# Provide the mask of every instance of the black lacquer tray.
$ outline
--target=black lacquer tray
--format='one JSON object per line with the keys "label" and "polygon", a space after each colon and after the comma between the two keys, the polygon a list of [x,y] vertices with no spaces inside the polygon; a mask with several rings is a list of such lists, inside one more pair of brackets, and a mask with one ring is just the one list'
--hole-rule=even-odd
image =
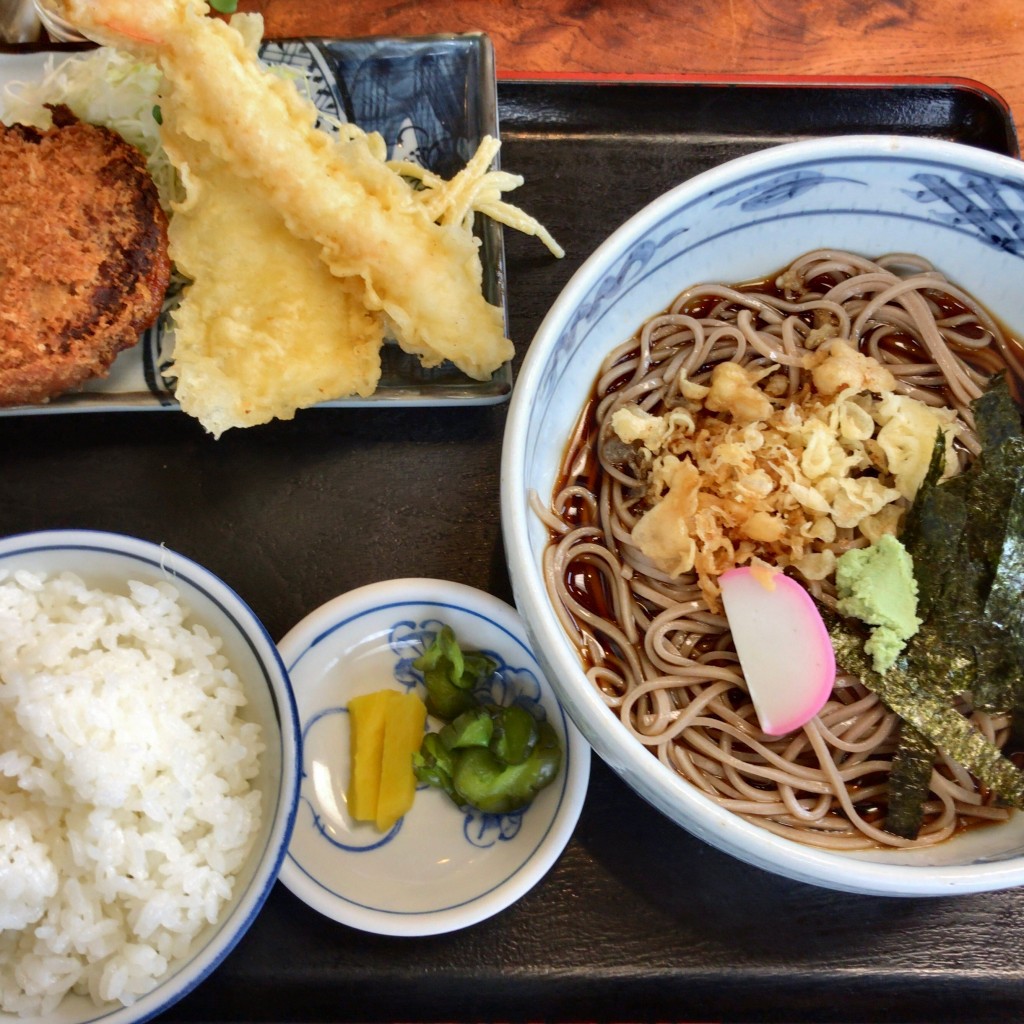
{"label": "black lacquer tray", "polygon": [[[1024,1019],[1024,889],[945,900],[887,900],[822,891],[764,873],[714,851],[671,824],[595,760],[588,799],[575,836],[550,874],[513,908],[469,930],[431,938],[393,939],[356,932],[320,916],[278,885],[252,928],[219,970],[162,1018],[168,1022],[469,1020],[1004,1021]],[[0,533],[69,526],[122,530],[164,543],[208,565],[245,596],[277,639],[320,602],[363,583],[410,574],[462,581],[511,600],[499,528],[499,457],[506,405],[460,408],[317,409],[282,423],[212,439],[182,414],[130,413],[0,419]],[[519,360],[546,309],[577,266],[623,220],[667,188],[716,163],[763,146],[826,133],[891,131],[948,138],[1016,155],[1017,141],[1005,105],[985,88],[962,82],[758,83],[502,81],[499,88],[504,167],[528,179],[514,198],[549,225],[569,254],[558,263],[534,240],[506,233],[509,315]]]}

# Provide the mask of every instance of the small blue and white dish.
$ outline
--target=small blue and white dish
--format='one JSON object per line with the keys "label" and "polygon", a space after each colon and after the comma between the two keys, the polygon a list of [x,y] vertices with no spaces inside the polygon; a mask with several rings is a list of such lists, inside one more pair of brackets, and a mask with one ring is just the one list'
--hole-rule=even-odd
{"label": "small blue and white dish", "polygon": [[[288,633],[278,645],[292,680],[302,725],[303,751],[299,805],[291,843],[280,874],[282,882],[307,904],[336,921],[366,931],[395,936],[420,936],[453,931],[489,918],[520,898],[546,874],[566,845],[577,822],[587,790],[590,748],[560,707],[529,646],[520,619],[513,609],[493,596],[456,582],[413,578],[376,583],[343,594],[314,611]],[[555,728],[565,754],[559,775],[523,812],[498,815],[462,811],[439,789],[419,786],[412,808],[386,835],[349,817],[346,798],[350,768],[348,702],[357,695],[387,688],[410,690],[423,683],[412,664],[444,624],[451,626],[463,649],[485,651],[497,661],[494,700],[527,702]]]}

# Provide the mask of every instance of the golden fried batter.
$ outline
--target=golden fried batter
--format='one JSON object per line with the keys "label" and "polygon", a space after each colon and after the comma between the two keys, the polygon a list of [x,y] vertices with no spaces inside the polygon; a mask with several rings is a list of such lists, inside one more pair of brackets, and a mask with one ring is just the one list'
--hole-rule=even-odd
{"label": "golden fried batter", "polygon": [[22,125],[0,126],[0,406],[41,403],[94,377],[105,376],[118,352],[135,344],[160,311],[171,269],[167,253],[167,224],[142,155],[111,130],[79,122],[66,107],[53,107],[54,128],[45,131]]}

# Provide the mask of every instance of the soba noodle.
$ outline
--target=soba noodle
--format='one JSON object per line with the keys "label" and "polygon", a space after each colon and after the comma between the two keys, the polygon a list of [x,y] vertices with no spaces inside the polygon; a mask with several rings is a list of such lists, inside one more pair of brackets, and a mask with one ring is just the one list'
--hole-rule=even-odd
{"label": "soba noodle", "polygon": [[[804,729],[776,739],[762,733],[745,687],[724,614],[712,610],[694,572],[673,575],[660,569],[633,544],[631,533],[644,510],[645,482],[628,449],[609,428],[613,413],[629,403],[656,414],[684,404],[679,379],[707,384],[715,365],[729,360],[750,369],[777,365],[785,386],[774,398],[783,401],[804,387],[806,344],[816,323],[829,320],[849,342],[884,365],[896,377],[896,391],[957,413],[959,458],[965,465],[979,450],[969,406],[1001,368],[1022,374],[1016,354],[988,313],[919,257],[902,254],[870,260],[845,252],[821,250],[804,255],[764,287],[703,285],[686,289],[666,312],[649,320],[636,335],[608,355],[567,453],[563,479],[549,509],[537,508],[554,535],[545,555],[545,577],[564,627],[579,645],[592,682],[629,731],[667,765],[721,805],[768,830],[816,846],[843,850],[938,843],[968,823],[1006,818],[1007,809],[993,806],[967,771],[940,754],[918,839],[904,840],[883,830],[888,767],[899,735],[899,720],[854,676],[839,674],[829,703]],[[996,742],[1005,742],[1009,723],[998,716],[973,712],[974,724]],[[828,606],[837,600],[832,579],[803,581]],[[864,540],[840,529],[831,546],[837,553]]]}

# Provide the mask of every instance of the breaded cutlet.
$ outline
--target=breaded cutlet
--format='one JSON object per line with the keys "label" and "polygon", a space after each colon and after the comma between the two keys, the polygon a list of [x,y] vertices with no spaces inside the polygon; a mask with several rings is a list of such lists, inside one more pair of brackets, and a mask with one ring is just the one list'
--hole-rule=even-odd
{"label": "breaded cutlet", "polygon": [[96,376],[105,376],[118,353],[134,345],[159,314],[171,272],[167,249],[167,220],[141,153],[113,131],[79,121],[67,107],[52,107],[53,127],[47,131],[24,125],[0,126],[0,406],[42,403]]}

